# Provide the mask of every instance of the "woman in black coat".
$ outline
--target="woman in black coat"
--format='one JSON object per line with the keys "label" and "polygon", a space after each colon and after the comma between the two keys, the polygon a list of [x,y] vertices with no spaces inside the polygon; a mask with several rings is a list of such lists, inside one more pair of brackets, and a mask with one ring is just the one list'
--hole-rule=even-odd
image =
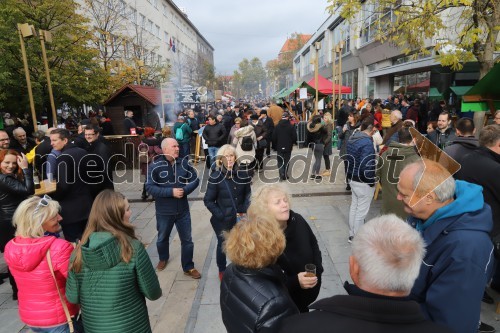
{"label": "woman in black coat", "polygon": [[[10,149],[0,150],[0,252],[4,253],[4,248],[8,241],[14,238],[15,229],[12,223],[12,217],[18,205],[29,196],[34,194],[34,190],[33,175],[31,170],[28,166],[28,162],[26,156]],[[13,292],[13,299],[17,301],[17,287],[13,278],[9,271],[9,277]]]}
{"label": "woman in black coat", "polygon": [[299,312],[294,303],[291,299],[284,284],[284,276],[279,266],[275,265],[276,260],[280,255],[285,247],[285,237],[278,224],[270,216],[260,215],[251,219],[245,220],[238,224],[226,235],[225,250],[232,262],[227,269],[221,284],[220,301],[222,319],[228,333],[278,332],[283,319]]}
{"label": "woman in black coat", "polygon": [[[290,210],[289,198],[287,192],[278,185],[265,185],[256,192],[252,199],[252,203],[248,210],[249,217],[261,215],[263,211],[269,213],[279,224],[283,230],[286,238],[286,247],[283,253],[278,259],[277,263],[284,272],[287,278],[286,284],[291,297],[301,312],[309,312],[308,305],[315,301],[319,293],[321,285],[321,276],[323,272],[322,259],[317,240],[309,225],[301,215]],[[316,267],[316,276],[306,276],[305,267],[306,264],[314,264]]]}
{"label": "woman in black coat", "polygon": [[226,266],[226,257],[222,250],[223,237],[222,232],[229,231],[246,212],[250,203],[251,189],[250,185],[251,179],[245,171],[239,170],[236,163],[238,158],[235,148],[230,145],[224,145],[219,150],[217,156],[217,163],[220,168],[211,174],[204,199],[204,203],[212,215],[210,220],[218,241],[217,246],[216,259],[219,270],[219,279],[222,279]]}
{"label": "woman in black coat", "polygon": [[313,150],[315,160],[312,169],[311,179],[322,180],[322,176],[320,174],[320,170],[323,153],[324,149],[324,145],[326,138],[328,134],[326,129],[322,121],[321,116],[317,115],[312,118],[312,119],[307,125],[307,143]]}

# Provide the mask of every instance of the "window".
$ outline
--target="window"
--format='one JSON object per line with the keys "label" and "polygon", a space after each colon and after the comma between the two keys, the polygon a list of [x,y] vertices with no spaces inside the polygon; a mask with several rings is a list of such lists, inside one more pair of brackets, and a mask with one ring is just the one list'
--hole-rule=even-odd
{"label": "window", "polygon": [[126,16],[126,8],[127,6],[125,2],[126,1],[120,0],[118,4],[118,9],[119,13],[123,16]]}
{"label": "window", "polygon": [[343,46],[341,54],[344,55],[350,52],[350,27],[348,22],[344,20],[339,25],[334,28],[333,33],[333,45],[337,45],[338,43],[342,41],[343,42]]}
{"label": "window", "polygon": [[152,3],[155,8],[158,8],[158,0],[153,0],[153,3]]}
{"label": "window", "polygon": [[161,38],[160,33],[160,27],[157,25],[155,25],[154,35],[159,38]]}
{"label": "window", "polygon": [[168,15],[168,10],[166,5],[164,3],[162,6],[162,10],[163,16],[167,17]]}
{"label": "window", "polygon": [[152,33],[153,33],[153,22],[150,20],[148,20],[146,28],[146,30]]}
{"label": "window", "polygon": [[343,73],[342,74],[342,86],[347,86],[351,87],[352,91],[352,95],[351,93],[350,96],[351,98],[357,95],[358,87],[358,69],[355,69],[355,70]]}
{"label": "window", "polygon": [[135,8],[131,7],[130,8],[129,15],[129,19],[132,23],[137,24],[137,10]]}
{"label": "window", "polygon": [[304,55],[303,68],[303,70],[304,76],[307,75],[312,72],[312,65],[310,64],[311,58],[311,54],[312,53],[308,52]]}
{"label": "window", "polygon": [[169,41],[169,39],[168,32],[164,31],[164,41],[168,43]]}
{"label": "window", "polygon": [[394,15],[394,9],[400,5],[400,1],[396,1],[395,4],[382,10],[372,3],[366,3],[362,5],[363,23],[361,33],[361,43],[363,44],[368,43],[374,40],[377,35],[378,31],[386,31],[388,26],[392,23],[396,21],[396,15]]}
{"label": "window", "polygon": [[140,25],[144,30],[146,27],[146,17],[142,14],[140,14]]}

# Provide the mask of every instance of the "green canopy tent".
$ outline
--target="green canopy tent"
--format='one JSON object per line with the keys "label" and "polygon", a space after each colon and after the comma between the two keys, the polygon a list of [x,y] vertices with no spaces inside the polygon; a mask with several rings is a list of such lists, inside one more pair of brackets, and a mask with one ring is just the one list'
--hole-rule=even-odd
{"label": "green canopy tent", "polygon": [[275,99],[279,98],[280,95],[286,90],[287,90],[286,87],[284,87],[273,95],[272,98]]}
{"label": "green canopy tent", "polygon": [[438,100],[438,101],[443,99],[443,97],[442,95],[437,88],[433,87],[431,87],[429,91],[429,100],[433,101]]}
{"label": "green canopy tent", "polygon": [[497,63],[485,76],[463,95],[462,106],[462,112],[473,111],[473,112],[482,111],[490,111],[493,116],[496,109],[500,109],[500,84],[498,84],[498,80],[500,77],[500,63]]}
{"label": "green canopy tent", "polygon": [[[289,88],[283,91],[278,95],[275,96],[275,98],[286,98],[296,90],[300,88],[306,88],[308,93],[308,94],[315,95],[316,90],[306,82],[304,80],[303,82],[299,82],[295,84]],[[320,92],[319,92],[318,96],[320,97],[324,97],[328,95],[326,95]]]}

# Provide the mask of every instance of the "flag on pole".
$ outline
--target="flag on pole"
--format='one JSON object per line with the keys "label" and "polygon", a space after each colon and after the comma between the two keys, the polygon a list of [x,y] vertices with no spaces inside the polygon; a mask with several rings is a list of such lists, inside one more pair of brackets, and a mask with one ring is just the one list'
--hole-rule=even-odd
{"label": "flag on pole", "polygon": [[175,39],[174,40],[172,43],[172,46],[171,47],[174,53],[175,51],[176,53]]}
{"label": "flag on pole", "polygon": [[173,46],[172,39],[170,36],[169,45],[169,50],[171,50]]}

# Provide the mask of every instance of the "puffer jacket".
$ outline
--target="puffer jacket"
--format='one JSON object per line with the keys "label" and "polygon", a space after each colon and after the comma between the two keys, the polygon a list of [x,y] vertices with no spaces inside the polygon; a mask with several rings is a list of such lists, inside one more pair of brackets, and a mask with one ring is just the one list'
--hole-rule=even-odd
{"label": "puffer jacket", "polygon": [[314,143],[315,144],[324,144],[327,135],[327,131],[323,124],[321,122],[315,123],[317,124],[309,123],[307,125],[307,144],[310,145]]}
{"label": "puffer jacket", "polygon": [[30,168],[23,170],[24,180],[20,181],[13,175],[4,174],[0,173],[0,252],[3,252],[7,242],[14,237],[15,229],[12,224],[12,218],[15,211],[19,204],[29,196],[34,194],[33,174]]}
{"label": "puffer jacket", "polygon": [[220,301],[223,322],[226,328],[228,333],[274,332],[278,332],[283,319],[299,312],[297,308],[291,299],[284,284],[284,278],[280,268],[274,265],[259,270],[249,269],[230,264],[225,271],[221,284]]}
{"label": "puffer jacket", "polygon": [[[207,208],[212,214],[211,220],[215,220],[222,224],[224,230],[230,230],[236,222],[236,213],[246,213],[250,203],[251,189],[250,185],[251,179],[247,172],[235,169],[231,172],[224,169],[212,173],[209,179],[206,193],[204,197],[204,203]],[[233,208],[236,207],[237,211]]]}
{"label": "puffer jacket", "polygon": [[357,182],[366,183],[372,185],[375,183],[375,178],[376,156],[372,138],[367,134],[361,131],[357,131],[352,134],[347,143],[347,155],[346,160],[348,161],[347,178]]}
{"label": "puffer jacket", "polygon": [[[246,164],[253,162],[255,158],[255,148],[257,140],[256,137],[257,137],[253,126],[249,125],[241,128],[235,131],[234,134],[235,139],[233,141],[235,144],[236,149],[236,153],[238,157],[238,162]],[[242,150],[241,145],[244,137],[251,136],[253,143],[252,150],[246,151]]]}
{"label": "puffer jacket", "polygon": [[206,144],[210,147],[221,147],[225,142],[224,138],[227,138],[226,134],[226,130],[224,126],[219,123],[217,123],[213,125],[206,125],[204,128],[202,135],[203,139],[205,139]]}
{"label": "puffer jacket", "polygon": [[94,232],[90,237],[88,242],[82,246],[82,252],[83,264],[82,269],[78,274],[71,270],[68,275],[66,294],[68,301],[81,305],[83,322],[86,333],[119,333],[146,333],[151,331],[145,297],[151,300],[157,300],[162,293],[157,276],[143,244],[137,240],[132,240],[133,254],[129,263],[122,262],[119,243],[115,237],[109,232]]}
{"label": "puffer jacket", "polygon": [[[61,325],[67,322],[66,318],[55,283],[51,274],[46,257],[46,253],[50,249],[51,260],[59,288],[64,298],[70,256],[73,249],[72,244],[64,240],[51,236],[36,238],[26,238],[17,236],[7,244],[5,250],[5,259],[18,286],[19,314],[22,321],[28,325],[35,327],[49,327]],[[68,308],[71,315],[78,314],[79,307],[67,302]]]}

